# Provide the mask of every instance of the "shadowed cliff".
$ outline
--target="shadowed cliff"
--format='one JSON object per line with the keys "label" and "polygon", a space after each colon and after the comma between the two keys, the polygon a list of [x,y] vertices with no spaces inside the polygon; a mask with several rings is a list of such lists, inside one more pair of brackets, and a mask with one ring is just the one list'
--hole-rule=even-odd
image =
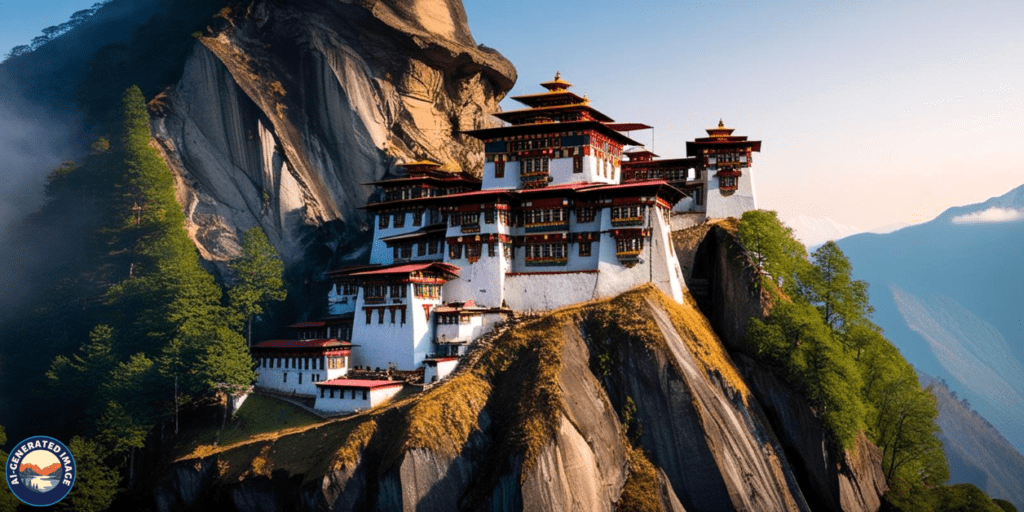
{"label": "shadowed cliff", "polygon": [[368,228],[359,209],[374,190],[366,184],[388,175],[401,162],[429,158],[454,167],[478,171],[482,166],[482,144],[459,132],[481,127],[517,78],[513,66],[498,53],[474,44],[459,0],[404,2],[275,2],[258,0],[222,13],[220,25],[201,34],[186,61],[180,82],[153,101],[153,130],[168,163],[179,178],[179,200],[186,209],[189,229],[205,260],[222,261],[237,257],[239,233],[260,225],[288,264],[298,263],[313,243],[316,230],[328,224],[335,235],[331,245],[352,240]]}
{"label": "shadowed cliff", "polygon": [[[614,299],[565,309],[539,318],[522,319],[482,342],[456,374],[426,392],[356,416],[270,434],[227,447],[200,447],[175,462],[141,505],[158,511],[222,507],[229,510],[733,510],[812,510],[808,503],[830,501],[795,473],[791,458],[755,396],[703,315],[691,306],[679,306],[651,287],[643,287]],[[840,478],[829,466],[820,477],[826,486],[844,487],[843,510],[877,510],[882,483],[876,448],[865,442],[858,446],[859,455],[829,453],[822,444],[824,462],[845,468]],[[758,383],[765,396],[792,394],[778,382]],[[807,407],[801,427],[822,433],[821,425]]]}

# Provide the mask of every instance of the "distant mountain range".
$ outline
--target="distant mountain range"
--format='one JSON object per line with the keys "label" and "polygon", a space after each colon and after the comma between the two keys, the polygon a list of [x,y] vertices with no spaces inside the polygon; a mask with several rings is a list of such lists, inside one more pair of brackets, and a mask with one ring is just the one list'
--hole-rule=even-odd
{"label": "distant mountain range", "polygon": [[896,223],[867,230],[843,224],[829,218],[816,218],[805,216],[798,216],[785,221],[786,225],[793,229],[795,237],[811,250],[815,249],[828,241],[833,241],[864,232],[883,234],[892,232],[912,225],[904,222]]}
{"label": "distant mountain range", "polygon": [[59,462],[48,465],[44,468],[40,468],[34,464],[26,463],[21,464],[19,468],[19,473],[24,473],[27,471],[34,475],[43,476],[47,476],[61,469],[61,465]]}
{"label": "distant mountain range", "polygon": [[924,374],[919,375],[923,386],[931,386],[931,391],[936,396],[939,412],[938,424],[943,431],[940,435],[950,466],[952,483],[968,482],[976,485],[990,496],[1012,502],[1019,508],[1024,507],[1024,458],[994,427],[972,408],[966,399],[961,399],[947,387],[946,383]]}
{"label": "distant mountain range", "polygon": [[955,394],[966,399],[1006,437],[1019,453],[1024,446],[1024,270],[1024,185],[981,204],[950,208],[932,221],[883,235],[862,233],[838,241],[853,264],[855,277],[869,282],[875,320],[911,363],[921,371],[946,381]]}

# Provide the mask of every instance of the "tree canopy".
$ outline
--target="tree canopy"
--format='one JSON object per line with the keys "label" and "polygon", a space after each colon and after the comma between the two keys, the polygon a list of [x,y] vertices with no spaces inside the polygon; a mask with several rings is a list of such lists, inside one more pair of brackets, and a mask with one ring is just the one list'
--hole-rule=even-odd
{"label": "tree canopy", "polygon": [[913,369],[870,319],[871,312],[867,283],[852,278],[852,265],[835,242],[824,243],[807,261],[806,252],[795,248],[791,230],[780,223],[774,212],[745,212],[739,227],[739,239],[757,267],[764,270],[759,278],[782,279],[784,294],[764,320],[752,319],[748,328],[747,339],[759,359],[773,368],[802,393],[816,409],[840,446],[851,448],[858,432],[863,431],[883,451],[883,469],[894,490],[890,502],[904,508],[950,477],[935,421],[938,414],[934,395],[920,387]]}

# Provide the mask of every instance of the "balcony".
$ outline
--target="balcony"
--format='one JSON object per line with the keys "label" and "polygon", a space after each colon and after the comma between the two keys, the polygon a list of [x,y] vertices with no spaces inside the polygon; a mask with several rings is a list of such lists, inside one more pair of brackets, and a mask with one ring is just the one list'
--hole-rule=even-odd
{"label": "balcony", "polygon": [[629,226],[642,225],[645,217],[641,216],[631,217],[620,217],[612,218],[611,222],[613,226]]}
{"label": "balcony", "polygon": [[558,258],[552,257],[546,258],[527,258],[525,262],[526,266],[563,266],[567,265],[567,258],[565,257]]}

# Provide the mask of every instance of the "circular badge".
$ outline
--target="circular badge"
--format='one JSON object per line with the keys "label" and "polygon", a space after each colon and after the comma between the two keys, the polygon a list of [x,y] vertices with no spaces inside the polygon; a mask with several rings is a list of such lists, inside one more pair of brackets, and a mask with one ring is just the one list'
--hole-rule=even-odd
{"label": "circular badge", "polygon": [[62,442],[47,436],[35,436],[22,441],[14,446],[5,464],[5,478],[13,494],[26,504],[34,506],[50,506],[62,500],[70,491],[73,486],[77,472],[75,460],[69,449]]}

